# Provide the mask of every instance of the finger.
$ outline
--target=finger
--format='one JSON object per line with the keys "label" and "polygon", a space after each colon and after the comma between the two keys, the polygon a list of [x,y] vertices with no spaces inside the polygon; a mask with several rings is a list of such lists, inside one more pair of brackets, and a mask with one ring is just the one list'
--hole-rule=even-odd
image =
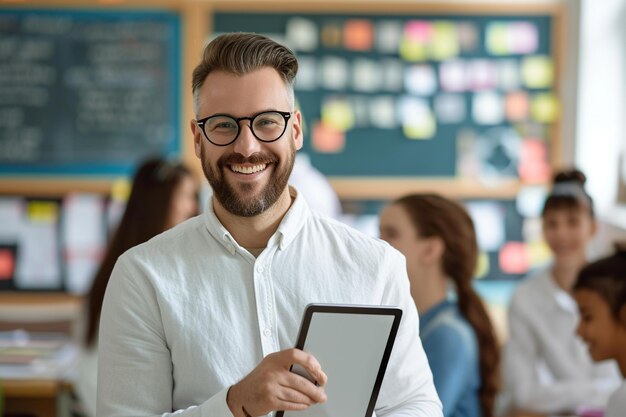
{"label": "finger", "polygon": [[314,356],[306,352],[300,351],[303,355],[297,355],[298,362],[296,362],[306,370],[317,383],[317,384],[321,386],[325,386],[327,382],[327,376],[323,371],[320,364]]}
{"label": "finger", "polygon": [[317,403],[322,403],[326,401],[327,397],[325,393],[323,388],[315,385],[307,379],[299,375],[293,373],[289,373],[289,374],[285,376],[285,380],[280,385],[285,386],[291,388],[308,397],[312,402]]}
{"label": "finger", "polygon": [[315,401],[307,395],[289,386],[282,386],[278,394],[277,392],[277,399],[281,401],[297,404],[301,404],[309,406],[315,403]]}

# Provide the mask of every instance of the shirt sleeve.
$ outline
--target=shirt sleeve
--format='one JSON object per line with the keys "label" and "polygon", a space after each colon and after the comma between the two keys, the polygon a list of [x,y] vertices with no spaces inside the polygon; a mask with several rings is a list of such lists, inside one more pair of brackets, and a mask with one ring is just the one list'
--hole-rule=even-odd
{"label": "shirt sleeve", "polygon": [[476,366],[476,357],[472,354],[471,349],[460,333],[449,326],[440,326],[429,334],[428,340],[424,342],[424,348],[428,354],[429,363],[434,376],[434,384],[443,406],[443,412],[445,417],[453,415],[462,396],[471,382],[470,378]]}
{"label": "shirt sleeve", "polygon": [[575,412],[576,408],[585,405],[605,405],[608,396],[593,379],[583,380],[558,380],[548,384],[542,383],[539,376],[538,366],[541,362],[541,355],[536,341],[537,337],[534,333],[532,324],[525,313],[523,297],[513,297],[509,312],[509,339],[504,349],[503,360],[503,368],[505,385],[511,401],[514,408],[531,412],[547,414],[564,412],[569,413]]}
{"label": "shirt sleeve", "polygon": [[404,257],[394,250],[390,250],[386,256],[386,262],[384,266],[386,285],[384,295],[381,301],[382,305],[395,305],[402,309],[403,313],[400,325],[379,395],[375,411],[377,416],[382,417],[390,416],[397,417],[442,417],[441,405],[434,386],[431,371],[419,337],[419,321],[417,311],[411,295]]}
{"label": "shirt sleeve", "polygon": [[233,417],[226,403],[227,387],[203,403],[181,410],[173,410],[172,399],[172,390],[174,383],[172,376],[172,363],[161,320],[160,312],[155,291],[149,283],[145,272],[124,255],[118,261],[112,273],[105,295],[101,317],[99,339],[97,406],[97,417],[146,416],[169,416],[175,414],[181,417]]}

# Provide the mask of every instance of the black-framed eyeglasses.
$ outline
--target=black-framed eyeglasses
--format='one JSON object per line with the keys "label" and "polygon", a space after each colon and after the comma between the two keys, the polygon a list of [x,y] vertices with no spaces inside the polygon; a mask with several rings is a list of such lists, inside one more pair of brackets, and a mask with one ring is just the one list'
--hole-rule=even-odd
{"label": "black-framed eyeglasses", "polygon": [[241,131],[240,124],[241,120],[250,120],[249,126],[254,137],[263,142],[273,142],[281,138],[285,131],[289,120],[292,116],[292,112],[273,111],[265,111],[250,117],[245,117],[235,118],[226,114],[216,114],[196,121],[196,123],[202,130],[207,140],[217,146],[227,146],[234,142],[238,137]]}

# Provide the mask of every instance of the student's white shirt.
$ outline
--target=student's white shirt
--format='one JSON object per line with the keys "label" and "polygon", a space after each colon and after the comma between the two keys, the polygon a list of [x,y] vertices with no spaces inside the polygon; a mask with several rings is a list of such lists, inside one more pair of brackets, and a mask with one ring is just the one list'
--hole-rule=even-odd
{"label": "student's white shirt", "polygon": [[418,316],[410,292],[404,257],[382,241],[368,237],[338,222],[311,212],[303,198],[297,197],[263,252],[256,258],[237,243],[216,217],[210,203],[204,214],[189,220],[122,255],[115,266],[105,296],[99,334],[98,417],[133,415],[169,415],[175,411],[177,416],[232,417],[226,403],[227,389],[246,375],[268,354],[294,346],[305,306],[310,302],[359,304],[398,305],[403,311],[402,320],[375,409],[377,416],[442,416],[441,405],[434,388],[431,372],[418,335]]}
{"label": "student's white shirt", "polygon": [[624,417],[626,414],[626,382],[625,380],[621,387],[611,395],[605,413],[605,417]]}
{"label": "student's white shirt", "polygon": [[76,378],[74,382],[74,386],[82,408],[83,413],[88,417],[96,417],[96,399],[97,377],[97,361],[98,356],[96,347],[84,347],[81,352]]}
{"label": "student's white shirt", "polygon": [[594,364],[583,341],[575,334],[579,316],[575,301],[569,294],[558,287],[552,278],[549,269],[544,269],[524,280],[515,291],[509,310],[509,339],[504,349],[503,362],[505,393],[514,408],[540,413],[574,412],[579,406],[605,407],[610,394],[620,383],[620,377],[617,365],[613,360],[599,364]]}

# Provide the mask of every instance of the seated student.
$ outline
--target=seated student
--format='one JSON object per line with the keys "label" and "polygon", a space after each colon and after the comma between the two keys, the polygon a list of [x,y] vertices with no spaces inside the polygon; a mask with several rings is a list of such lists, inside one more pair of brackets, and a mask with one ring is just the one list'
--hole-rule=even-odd
{"label": "seated student", "polygon": [[[476,269],[478,252],[477,240],[472,220],[461,205],[434,194],[417,194],[403,197],[393,202],[382,211],[380,219],[380,236],[405,255],[411,287],[411,292],[420,316],[420,332],[424,348],[433,373],[434,383],[443,405],[444,417],[492,417],[498,383],[499,352],[494,329],[480,298],[472,287],[472,280]],[[455,286],[456,300],[448,299],[448,286],[450,282]]]}
{"label": "seated student", "polygon": [[596,223],[591,199],[584,189],[585,177],[578,169],[559,173],[555,176],[553,188],[544,205],[542,215],[543,235],[553,254],[553,263],[527,278],[514,291],[509,310],[509,338],[503,352],[503,365],[505,389],[504,401],[508,401],[511,408],[521,411],[547,414],[558,413],[573,413],[580,406],[604,406],[610,392],[618,382],[618,373],[614,363],[610,363],[594,366],[581,340],[575,336],[574,331],[578,321],[578,313],[571,292],[579,270],[587,263],[587,247],[596,230]]}
{"label": "seated student", "polygon": [[[580,313],[580,321],[577,328],[577,334],[587,343],[589,353],[595,362],[614,358],[618,363],[622,376],[626,378],[626,245],[617,246],[617,253],[593,263],[582,269],[574,286],[574,294]],[[620,388],[610,396],[604,417],[623,417],[626,413],[626,380]]]}
{"label": "seated student", "polygon": [[120,223],[111,240],[99,269],[96,274],[90,291],[87,297],[87,325],[84,350],[79,368],[79,374],[75,386],[84,413],[89,416],[96,416],[97,341],[98,326],[105,290],[114,265],[118,257],[127,250],[147,240],[189,218],[198,214],[198,184],[188,169],[183,165],[160,159],[150,159],[141,164],[135,175],[130,196]]}

